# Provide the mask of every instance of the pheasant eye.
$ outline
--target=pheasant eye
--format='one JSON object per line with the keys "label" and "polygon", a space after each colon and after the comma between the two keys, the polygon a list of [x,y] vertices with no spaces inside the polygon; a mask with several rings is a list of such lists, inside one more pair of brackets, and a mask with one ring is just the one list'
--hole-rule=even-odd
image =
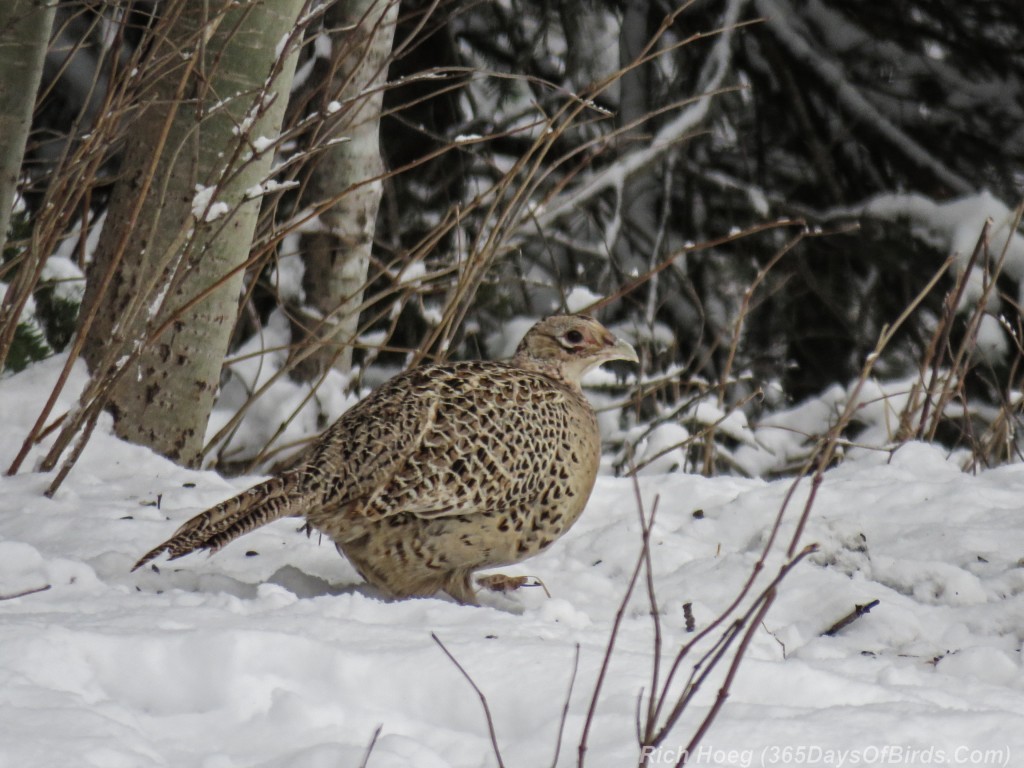
{"label": "pheasant eye", "polygon": [[582,343],[584,339],[583,335],[580,331],[576,330],[569,330],[565,335],[565,339],[571,344],[578,344]]}

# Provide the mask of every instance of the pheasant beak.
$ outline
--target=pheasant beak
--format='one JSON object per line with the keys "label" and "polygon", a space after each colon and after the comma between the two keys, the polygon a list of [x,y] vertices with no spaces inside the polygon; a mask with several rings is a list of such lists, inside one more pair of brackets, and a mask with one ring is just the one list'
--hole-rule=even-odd
{"label": "pheasant beak", "polygon": [[625,341],[612,336],[606,346],[599,354],[603,362],[614,360],[622,360],[638,364],[639,359],[634,347]]}

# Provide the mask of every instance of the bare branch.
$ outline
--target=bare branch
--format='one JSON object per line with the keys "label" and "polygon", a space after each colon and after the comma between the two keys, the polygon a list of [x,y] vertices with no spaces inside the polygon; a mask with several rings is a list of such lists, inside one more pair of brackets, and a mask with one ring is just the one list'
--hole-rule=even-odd
{"label": "bare branch", "polygon": [[833,636],[852,623],[869,612],[875,607],[880,604],[880,600],[875,599],[865,604],[856,604],[853,610],[845,616],[837,621],[826,630],[822,632],[822,636]]}
{"label": "bare branch", "polygon": [[469,674],[442,642],[436,634],[432,632],[431,637],[471,686],[479,698],[485,715],[491,743],[499,768],[505,768],[498,744],[493,720],[486,697]]}
{"label": "bare branch", "polygon": [[49,590],[51,587],[50,583],[43,586],[29,589],[6,595],[0,595],[0,601],[11,600],[30,595],[35,594]]}
{"label": "bare branch", "polygon": [[976,192],[976,186],[952,170],[884,116],[853,86],[845,78],[842,71],[837,65],[818,54],[786,21],[794,12],[784,0],[754,0],[757,10],[763,17],[768,27],[793,56],[811,67],[816,74],[831,87],[838,101],[852,117],[869,122],[877,133],[889,141],[918,166],[933,173],[935,177],[960,194]]}
{"label": "bare branch", "polygon": [[367,768],[372,752],[383,729],[383,725],[378,725],[375,729],[373,734],[362,759],[359,768]]}

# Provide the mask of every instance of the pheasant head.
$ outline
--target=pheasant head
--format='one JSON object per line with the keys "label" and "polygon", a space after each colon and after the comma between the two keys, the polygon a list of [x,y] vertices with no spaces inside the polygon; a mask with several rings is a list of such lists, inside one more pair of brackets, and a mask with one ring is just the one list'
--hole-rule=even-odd
{"label": "pheasant head", "polygon": [[540,321],[528,331],[518,346],[512,361],[525,368],[532,368],[563,381],[575,389],[579,390],[582,377],[591,369],[611,360],[623,360],[638,363],[637,354],[631,345],[615,336],[597,321],[587,315],[555,315]]}

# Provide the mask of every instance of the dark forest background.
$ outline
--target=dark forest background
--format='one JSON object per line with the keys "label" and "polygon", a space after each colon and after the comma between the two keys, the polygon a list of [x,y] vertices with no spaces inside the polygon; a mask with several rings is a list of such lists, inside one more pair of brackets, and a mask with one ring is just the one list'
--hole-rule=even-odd
{"label": "dark forest background", "polygon": [[[508,348],[502,334],[553,311],[586,309],[642,348],[643,378],[628,387],[606,380],[603,404],[620,409],[619,447],[649,440],[658,425],[675,424],[688,470],[753,472],[734,457],[743,436],[728,427],[732,413],[752,428],[858,378],[869,359],[873,376],[903,394],[887,439],[928,437],[991,462],[1016,458],[1020,386],[1020,283],[1024,270],[1016,207],[1024,193],[1024,9],[1014,0],[979,3],[743,0],[439,3],[405,0],[397,9],[381,85],[379,199],[361,291],[312,301],[307,185],[326,136],[344,136],[346,125],[313,136],[309,104],[329,104],[344,49],[354,71],[370,60],[328,15],[305,6],[296,75],[274,161],[282,185],[264,196],[248,255],[227,358],[258,338],[275,339],[281,375],[312,388],[336,384],[332,370],[354,388],[426,356],[495,356]],[[0,281],[9,286],[38,266],[31,299],[13,316],[15,290],[8,288],[0,321],[18,325],[4,363],[10,372],[67,347],[74,335],[97,236],[136,134],[132,108],[117,113],[100,161],[75,164],[75,150],[112,119],[111,98],[176,3],[58,2],[24,156]],[[208,436],[203,450],[190,460],[239,470],[274,460],[263,445],[245,446],[226,459],[224,434]],[[325,301],[356,319],[350,336],[310,336],[311,318],[323,318]],[[57,187],[79,185],[73,204],[58,221],[44,216]],[[317,359],[295,354],[312,342],[333,353]],[[876,360],[870,353],[892,325],[899,326]],[[792,456],[757,471],[786,471]],[[337,199],[362,186],[352,183],[333,191]],[[227,366],[218,375],[225,388],[234,374]],[[91,360],[94,377],[112,373]]]}

